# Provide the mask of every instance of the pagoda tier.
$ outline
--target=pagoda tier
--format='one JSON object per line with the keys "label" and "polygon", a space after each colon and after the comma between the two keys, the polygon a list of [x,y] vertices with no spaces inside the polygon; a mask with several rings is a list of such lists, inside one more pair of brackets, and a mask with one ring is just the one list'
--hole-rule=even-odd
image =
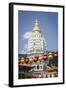
{"label": "pagoda tier", "polygon": [[44,54],[44,53],[46,50],[46,43],[44,37],[43,37],[39,27],[38,20],[36,19],[32,33],[28,40],[27,47],[27,54],[33,54],[37,55],[40,54]]}

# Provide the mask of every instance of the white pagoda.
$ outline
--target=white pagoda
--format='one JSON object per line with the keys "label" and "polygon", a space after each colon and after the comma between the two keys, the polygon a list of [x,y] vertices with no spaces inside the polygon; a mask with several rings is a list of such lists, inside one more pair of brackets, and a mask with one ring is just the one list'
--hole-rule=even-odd
{"label": "white pagoda", "polygon": [[46,51],[46,42],[44,36],[43,37],[39,27],[38,20],[36,18],[33,30],[29,38],[28,37],[27,48],[27,54],[37,55],[42,54],[44,54]]}

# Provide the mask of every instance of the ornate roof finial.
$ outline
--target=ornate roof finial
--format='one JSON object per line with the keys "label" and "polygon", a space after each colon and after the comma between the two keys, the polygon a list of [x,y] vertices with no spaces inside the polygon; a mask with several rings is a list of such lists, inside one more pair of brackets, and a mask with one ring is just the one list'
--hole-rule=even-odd
{"label": "ornate roof finial", "polygon": [[37,18],[35,21],[34,28],[33,30],[35,31],[39,31],[40,30]]}
{"label": "ornate roof finial", "polygon": [[38,26],[38,20],[36,18],[35,22],[35,26]]}

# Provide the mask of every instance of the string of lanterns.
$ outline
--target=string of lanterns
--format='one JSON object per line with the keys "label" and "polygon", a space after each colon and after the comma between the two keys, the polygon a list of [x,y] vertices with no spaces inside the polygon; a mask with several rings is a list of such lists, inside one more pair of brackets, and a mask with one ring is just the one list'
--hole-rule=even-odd
{"label": "string of lanterns", "polygon": [[35,62],[33,63],[45,61],[49,60],[58,59],[58,52],[54,52],[52,53],[50,52],[47,54],[36,56],[23,57],[22,56],[19,60],[19,64],[25,64],[23,63],[27,64],[30,63],[28,64],[33,64],[31,63]]}

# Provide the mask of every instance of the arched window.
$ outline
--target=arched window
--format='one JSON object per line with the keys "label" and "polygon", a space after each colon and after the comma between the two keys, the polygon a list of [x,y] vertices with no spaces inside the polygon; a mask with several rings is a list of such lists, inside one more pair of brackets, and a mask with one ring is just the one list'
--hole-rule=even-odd
{"label": "arched window", "polygon": [[37,65],[37,69],[39,69],[39,65]]}

